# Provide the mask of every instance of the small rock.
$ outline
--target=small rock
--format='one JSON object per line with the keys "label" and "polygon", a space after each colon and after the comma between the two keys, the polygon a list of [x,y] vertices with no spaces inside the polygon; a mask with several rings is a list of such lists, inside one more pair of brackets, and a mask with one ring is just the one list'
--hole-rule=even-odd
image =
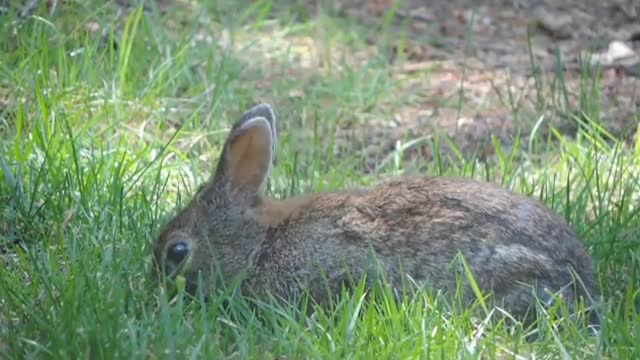
{"label": "small rock", "polygon": [[614,61],[622,59],[631,57],[635,55],[634,51],[622,41],[614,41],[609,44],[608,53]]}
{"label": "small rock", "polygon": [[609,44],[608,48],[605,52],[593,54],[590,58],[591,64],[593,66],[601,65],[616,69],[623,72],[627,75],[636,77],[640,76],[640,56],[635,53],[630,47],[623,42],[619,41],[614,41]]}
{"label": "small rock", "polygon": [[600,63],[604,65],[609,65],[622,60],[625,59],[633,58],[635,54],[633,50],[623,42],[619,41],[614,41],[609,44],[608,49],[604,52],[591,55],[591,63]]}
{"label": "small rock", "polygon": [[534,20],[538,27],[548,32],[556,38],[561,39],[566,39],[571,37],[572,31],[572,19],[570,15],[564,14],[552,13],[546,10],[542,7],[538,7],[534,12]]}

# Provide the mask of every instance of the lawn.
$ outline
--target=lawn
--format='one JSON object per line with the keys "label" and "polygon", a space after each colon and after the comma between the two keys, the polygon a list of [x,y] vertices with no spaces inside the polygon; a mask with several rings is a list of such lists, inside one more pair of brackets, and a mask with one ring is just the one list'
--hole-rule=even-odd
{"label": "lawn", "polygon": [[[230,0],[192,3],[181,0],[164,8],[120,7],[114,2],[59,2],[52,16],[44,6],[21,19],[12,10],[0,19],[0,343],[3,358],[100,359],[111,358],[406,359],[640,358],[640,196],[640,135],[631,142],[608,132],[601,120],[601,71],[582,71],[577,89],[565,86],[561,70],[554,78],[534,75],[537,103],[529,112],[512,107],[513,122],[522,126],[507,147],[498,136],[488,138],[488,153],[463,149],[455,140],[437,133],[409,133],[395,140],[389,151],[382,140],[397,114],[412,114],[435,104],[446,104],[461,113],[490,111],[466,101],[455,87],[448,98],[425,90],[439,74],[438,64],[400,73],[399,66],[408,59],[389,60],[391,50],[407,45],[402,26],[395,29],[384,15],[374,30],[379,36],[371,42],[371,25],[327,9],[312,15],[297,1],[239,2]],[[275,197],[369,185],[389,177],[406,174],[459,175],[492,181],[542,201],[569,220],[593,257],[604,301],[598,333],[585,328],[580,319],[574,321],[547,314],[531,327],[523,327],[498,316],[496,309],[464,308],[432,289],[414,298],[395,301],[383,286],[365,298],[362,286],[344,294],[334,306],[306,313],[298,302],[286,305],[243,297],[232,287],[216,292],[209,301],[172,294],[149,279],[152,242],[163,224],[190,198],[212,172],[229,127],[245,109],[262,100],[272,104],[278,118],[279,138],[276,161],[266,192]],[[571,134],[552,127],[553,119],[564,119],[576,128]],[[636,113],[632,131],[640,133]],[[557,99],[578,98],[574,105]]]}

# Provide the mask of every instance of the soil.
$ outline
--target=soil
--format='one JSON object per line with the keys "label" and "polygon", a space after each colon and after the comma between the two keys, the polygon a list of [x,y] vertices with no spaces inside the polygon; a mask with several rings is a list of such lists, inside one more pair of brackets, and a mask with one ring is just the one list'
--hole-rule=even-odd
{"label": "soil", "polygon": [[[419,94],[423,101],[413,101],[411,106],[400,109],[393,124],[383,121],[359,132],[368,134],[361,143],[344,135],[351,148],[382,149],[391,155],[400,140],[432,137],[436,133],[450,138],[463,155],[483,157],[494,155],[493,136],[508,150],[519,132],[522,146],[527,144],[534,126],[542,119],[535,136],[545,137],[551,125],[565,135],[574,136],[579,128],[576,118],[560,115],[568,113],[587,121],[597,121],[610,135],[635,144],[638,131],[640,96],[640,4],[637,0],[599,1],[570,0],[562,2],[537,0],[433,1],[406,0],[395,12],[393,18],[396,29],[403,26],[409,38],[402,63],[398,63],[394,76],[406,79],[408,93]],[[392,11],[393,2],[388,0],[339,0],[337,9],[347,16],[352,16],[374,26]],[[591,94],[594,88],[591,82],[585,82],[585,71],[602,71],[599,86],[600,111],[586,111],[590,117],[584,116],[585,106],[580,104],[582,94]],[[431,158],[431,146],[422,141],[409,152]],[[437,62],[438,68],[430,72],[428,83],[421,77],[412,77],[411,73],[433,67]],[[366,167],[372,171],[384,154],[378,153]],[[566,92],[552,86],[560,75],[565,82]],[[453,100],[443,104],[433,104],[428,100],[440,97]]]}
{"label": "soil", "polygon": [[[564,135],[574,136],[580,128],[578,120],[595,122],[612,135],[631,145],[637,141],[640,99],[640,2],[636,0],[562,0],[403,0],[397,8],[392,0],[332,0],[333,11],[372,27],[370,42],[380,44],[385,36],[406,36],[405,47],[392,49],[388,60],[392,66],[391,77],[403,85],[398,96],[407,100],[391,107],[392,111],[371,111],[377,115],[365,122],[343,122],[337,132],[337,156],[364,149],[368,156],[363,166],[366,172],[374,171],[394,156],[401,147],[407,162],[416,157],[433,158],[431,139],[448,137],[463,156],[495,157],[494,140],[507,152],[518,136],[521,146],[526,146],[531,136],[546,138],[552,126]],[[291,74],[317,69],[312,49],[306,56],[291,62]],[[190,6],[185,0],[158,0],[157,7],[163,13],[172,2]],[[302,2],[311,15],[317,12],[320,0]],[[308,39],[289,39],[293,45],[312,48],[314,43]],[[370,56],[366,51],[359,55],[346,47],[341,53],[355,59]],[[584,74],[600,71],[599,82],[595,86]],[[116,0],[125,12],[132,10],[131,0]],[[601,100],[597,108],[582,100],[595,95]],[[60,1],[47,0],[47,8],[54,12]],[[446,140],[439,140],[446,155],[451,149]],[[27,12],[38,1],[28,0],[24,8]],[[391,27],[378,32],[389,18]],[[248,58],[258,55],[247,53]]]}

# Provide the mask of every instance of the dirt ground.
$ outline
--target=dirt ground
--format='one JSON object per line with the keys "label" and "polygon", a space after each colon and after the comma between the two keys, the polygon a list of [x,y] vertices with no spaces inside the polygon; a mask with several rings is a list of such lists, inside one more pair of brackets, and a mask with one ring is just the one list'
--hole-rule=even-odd
{"label": "dirt ground", "polygon": [[[566,135],[574,135],[578,128],[577,122],[561,114],[571,113],[580,116],[580,93],[591,93],[592,84],[584,82],[584,70],[596,71],[601,64],[602,75],[599,89],[601,126],[615,136],[634,144],[638,128],[640,96],[640,3],[636,0],[601,1],[585,0],[554,1],[532,0],[493,0],[477,1],[407,0],[397,10],[393,20],[397,27],[405,24],[410,40],[405,53],[407,60],[397,67],[396,76],[410,77],[410,73],[424,69],[438,63],[438,70],[431,72],[428,85],[420,77],[407,85],[412,93],[420,93],[425,103],[415,102],[395,116],[396,122],[385,131],[384,124],[377,124],[369,130],[365,148],[383,148],[391,153],[399,139],[413,139],[438,132],[448,134],[464,155],[491,156],[494,149],[491,139],[493,134],[507,150],[512,144],[517,131],[521,131],[524,145],[542,112],[545,116],[537,130],[537,136],[547,134],[550,124]],[[388,0],[340,0],[338,6],[343,13],[373,24],[390,11],[393,2]],[[448,106],[431,104],[427,100],[435,97],[456,98],[462,93],[464,106],[458,112],[457,101]],[[551,86],[560,72],[564,79],[568,97]],[[413,148],[424,156],[430,157],[431,147],[424,145]],[[544,85],[537,89],[536,76]],[[438,39],[430,43],[423,39]]]}
{"label": "dirt ground", "polygon": [[[494,155],[493,135],[507,151],[513,144],[518,131],[521,135],[521,144],[526,144],[534,128],[537,136],[545,137],[551,124],[565,135],[575,135],[579,125],[569,114],[584,118],[582,111],[589,110],[581,100],[586,95],[594,94],[593,84],[585,80],[584,71],[602,70],[601,78],[595,92],[600,97],[599,119],[593,119],[614,136],[633,144],[637,138],[640,100],[640,1],[636,0],[553,0],[405,0],[395,9],[393,0],[332,0],[331,4],[336,12],[370,25],[375,29],[391,14],[392,34],[403,28],[408,38],[404,49],[396,49],[389,60],[393,67],[392,77],[402,80],[402,95],[411,99],[391,114],[385,114],[358,127],[357,134],[349,123],[337,132],[343,146],[338,146],[338,152],[365,149],[371,153],[364,169],[371,171],[394,154],[398,144],[406,144],[406,155],[417,154],[430,159],[432,147],[425,141],[436,133],[450,137],[463,154],[484,157]],[[312,0],[303,2],[310,14],[314,14],[322,0]],[[310,61],[291,64],[293,70],[314,66]],[[163,9],[175,0],[157,0],[157,4]],[[377,42],[381,32],[372,30],[371,43]],[[59,1],[47,0],[48,7],[54,12]],[[130,0],[116,0],[117,5],[130,8]],[[560,75],[564,81],[556,81]]]}

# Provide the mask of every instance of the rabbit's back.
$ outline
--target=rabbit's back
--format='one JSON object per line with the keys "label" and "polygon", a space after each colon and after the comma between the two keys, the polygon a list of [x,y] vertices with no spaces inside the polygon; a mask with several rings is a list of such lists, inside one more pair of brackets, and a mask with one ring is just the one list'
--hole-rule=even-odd
{"label": "rabbit's back", "polygon": [[[453,260],[459,252],[463,256],[481,289],[492,291],[514,309],[531,301],[531,288],[517,284],[522,283],[535,286],[538,293],[546,289],[556,292],[571,282],[573,270],[581,279],[589,291],[594,287],[591,261],[573,231],[562,218],[537,201],[510,192],[495,185],[463,179],[419,177],[390,181],[368,190],[317,195],[296,204],[296,212],[289,212],[283,222],[271,229],[265,251],[258,265],[266,276],[273,272],[280,286],[292,288],[291,281],[301,281],[312,290],[326,281],[333,286],[341,285],[347,276],[356,277],[372,272],[372,253],[394,286],[399,286],[403,275],[441,290],[456,290],[456,273],[463,274],[463,268]],[[573,297],[575,293],[567,292],[562,295]],[[325,292],[325,288],[317,290],[320,295]],[[292,273],[291,278],[282,275]]]}

